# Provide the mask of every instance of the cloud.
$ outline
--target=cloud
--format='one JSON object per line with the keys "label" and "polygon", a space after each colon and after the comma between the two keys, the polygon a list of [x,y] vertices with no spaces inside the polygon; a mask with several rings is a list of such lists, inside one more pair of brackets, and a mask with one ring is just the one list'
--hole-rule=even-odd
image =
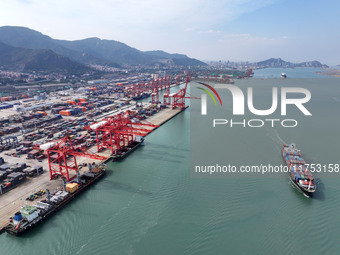
{"label": "cloud", "polygon": [[199,31],[198,30],[198,34],[219,34],[223,31],[217,30],[209,29],[211,30]]}
{"label": "cloud", "polygon": [[285,39],[281,36],[275,37],[263,36],[259,36],[246,33],[231,33],[220,31],[201,31],[196,34],[203,39],[197,39],[195,44],[188,50],[197,53],[199,58],[205,60],[212,60],[253,61],[257,61],[272,57],[283,57],[288,54],[287,45],[292,46],[293,42],[288,38]]}
{"label": "cloud", "polygon": [[227,39],[240,38],[248,38],[252,36],[249,34],[243,33],[245,34],[232,34],[226,33],[222,35],[223,39]]}
{"label": "cloud", "polygon": [[[267,0],[260,1],[242,0],[214,0],[210,1],[200,0],[188,0],[184,1],[180,0],[165,1],[159,0],[98,0],[96,1],[90,0],[2,0],[0,4],[0,11],[2,18],[1,23],[14,24],[20,24],[24,26],[28,23],[40,28],[40,30],[50,30],[49,25],[56,31],[55,35],[61,37],[69,36],[80,39],[82,35],[98,32],[106,36],[122,34],[125,38],[125,34],[137,32],[137,36],[143,33],[150,35],[165,34],[168,32],[179,31],[183,32],[190,28],[191,30],[210,30],[217,26],[221,26],[243,14],[257,9],[262,7],[269,3]],[[66,22],[69,26],[64,26]]]}

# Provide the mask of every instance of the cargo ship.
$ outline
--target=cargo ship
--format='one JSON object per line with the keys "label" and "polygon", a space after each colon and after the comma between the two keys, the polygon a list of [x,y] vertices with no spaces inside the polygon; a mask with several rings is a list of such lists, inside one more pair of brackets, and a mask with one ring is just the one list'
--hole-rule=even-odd
{"label": "cargo ship", "polygon": [[136,140],[135,140],[127,146],[123,148],[118,152],[115,154],[111,155],[112,162],[118,161],[126,157],[134,151],[143,144],[144,138],[141,137],[139,138],[136,137]]}
{"label": "cargo ship", "polygon": [[295,144],[283,144],[282,153],[283,158],[285,162],[289,169],[289,177],[292,184],[304,193],[308,197],[315,192],[316,188],[314,183],[314,179],[311,173],[307,168],[305,160],[302,158],[300,150],[296,148]]}
{"label": "cargo ship", "polygon": [[63,189],[51,194],[46,189],[46,198],[40,201],[33,205],[29,205],[25,204],[18,212],[16,212],[13,218],[11,216],[9,224],[5,227],[5,231],[11,235],[18,236],[23,234],[44,221],[49,218],[52,214],[56,212],[62,208],[75,198],[92,184],[102,177],[105,173],[105,165],[101,164],[94,167],[89,171],[82,174],[77,177],[74,182],[67,183],[64,181]]}

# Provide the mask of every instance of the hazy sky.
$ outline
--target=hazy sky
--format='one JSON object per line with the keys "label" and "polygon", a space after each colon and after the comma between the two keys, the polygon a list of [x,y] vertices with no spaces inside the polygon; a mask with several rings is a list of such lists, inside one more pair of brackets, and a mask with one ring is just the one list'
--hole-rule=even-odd
{"label": "hazy sky", "polygon": [[72,0],[0,0],[0,26],[7,25],[24,26],[37,30],[54,38],[74,40],[90,37],[98,37],[102,39],[112,39],[120,41],[141,50],[153,50],[160,49],[172,53],[183,53],[202,60],[244,60],[254,61],[263,60],[270,57],[280,57],[285,60],[296,62],[308,60],[318,60],[329,65],[340,64],[340,34],[339,30],[340,18],[340,1],[334,0],[218,0]]}

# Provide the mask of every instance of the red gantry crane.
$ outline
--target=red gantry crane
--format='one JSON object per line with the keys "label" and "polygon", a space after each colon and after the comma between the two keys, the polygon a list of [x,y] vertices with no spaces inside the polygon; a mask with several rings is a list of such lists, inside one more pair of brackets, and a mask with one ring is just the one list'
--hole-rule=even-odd
{"label": "red gantry crane", "polygon": [[170,74],[166,80],[165,83],[165,88],[166,90],[164,94],[163,95],[163,104],[166,105],[170,105],[171,103],[171,98],[169,97],[170,93],[171,81],[171,71]]}
{"label": "red gantry crane", "polygon": [[152,103],[154,104],[158,104],[159,102],[159,92],[160,78],[156,79],[158,80],[154,80],[152,81],[153,91],[151,95],[152,97]]}
{"label": "red gantry crane", "polygon": [[143,137],[153,131],[151,129],[139,128],[137,127],[160,127],[157,125],[142,123],[133,123],[131,120],[130,111],[126,111],[124,114],[118,114],[114,116],[104,119],[100,122],[91,125],[86,129],[91,129],[96,131],[97,145],[97,151],[99,152],[106,148],[110,149],[112,154],[115,154],[128,145],[133,142],[135,136],[139,136]]}
{"label": "red gantry crane", "polygon": [[171,82],[171,74],[168,76],[166,72],[165,77],[160,77],[156,80],[153,80],[152,85],[153,89],[152,98],[152,102],[153,104],[157,104],[160,102],[159,99],[159,91],[162,90],[168,90],[164,93],[167,94],[170,88]]}
{"label": "red gantry crane", "polygon": [[77,175],[70,177],[70,171],[72,170],[77,173],[78,169],[76,158],[77,156],[89,158],[99,160],[104,160],[108,158],[95,154],[88,151],[86,152],[81,150],[80,146],[75,146],[72,142],[68,136],[64,137],[64,138],[47,143],[40,146],[41,149],[46,150],[47,154],[48,162],[49,166],[50,178],[51,180],[55,178],[60,175],[65,177],[67,181],[73,180]]}
{"label": "red gantry crane", "polygon": [[[188,76],[186,80],[186,83],[184,88],[180,90],[176,93],[170,94],[169,97],[172,98],[172,109],[179,108],[182,110],[185,109],[185,99],[200,99],[197,97],[193,97],[187,93],[187,88],[188,84],[190,81],[190,77]],[[190,96],[185,96],[188,94]]]}

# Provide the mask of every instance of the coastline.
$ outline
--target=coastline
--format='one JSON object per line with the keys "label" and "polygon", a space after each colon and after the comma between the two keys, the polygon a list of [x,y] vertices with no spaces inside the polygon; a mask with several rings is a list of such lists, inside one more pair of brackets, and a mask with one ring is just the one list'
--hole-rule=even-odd
{"label": "coastline", "polygon": [[[31,202],[24,200],[28,195],[36,191],[40,190],[44,190],[47,188],[51,190],[55,190],[62,187],[61,180],[49,180],[48,168],[45,164],[45,171],[42,178],[26,181],[26,183],[22,185],[22,189],[17,192],[10,191],[2,195],[2,199],[0,202],[0,234],[4,232],[4,227],[7,226],[9,217],[11,217],[15,212],[19,210],[24,203],[31,204],[35,203],[36,201]],[[150,117],[150,118],[142,122],[155,124],[161,126],[188,108],[187,105],[184,110],[178,109],[173,109],[170,107],[163,110]],[[97,160],[91,160],[99,163],[107,163],[112,160],[111,156],[111,152],[108,150],[106,150],[97,154],[108,157],[107,159],[102,161]],[[81,163],[88,163],[90,160],[86,158],[81,158],[77,160]],[[160,127],[150,128],[152,131]],[[32,185],[34,181],[34,187]]]}
{"label": "coastline", "polygon": [[317,72],[315,73],[323,75],[327,76],[330,76],[338,78],[340,78],[340,69],[324,69],[324,71]]}

